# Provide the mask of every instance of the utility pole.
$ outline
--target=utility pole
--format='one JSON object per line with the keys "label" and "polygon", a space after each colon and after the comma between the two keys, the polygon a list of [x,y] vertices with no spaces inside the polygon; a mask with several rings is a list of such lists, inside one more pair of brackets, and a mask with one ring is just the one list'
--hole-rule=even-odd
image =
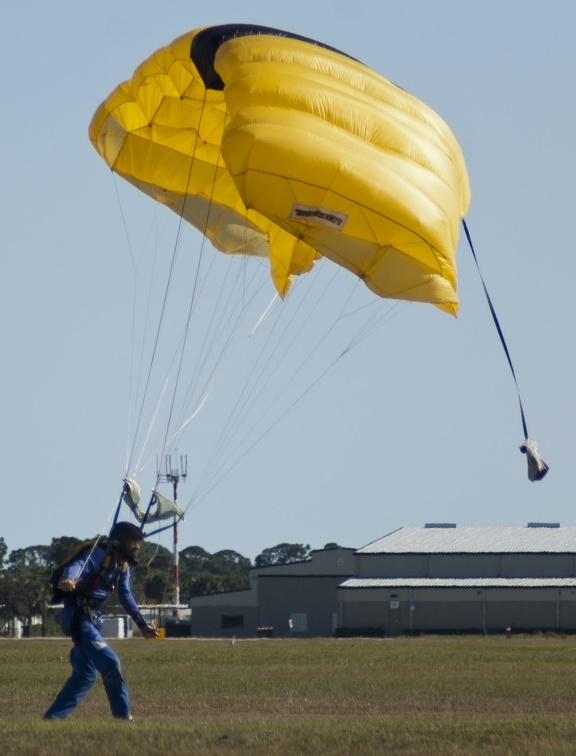
{"label": "utility pole", "polygon": [[[178,485],[180,480],[185,480],[187,476],[187,455],[180,456],[180,468],[172,466],[172,455],[166,455],[164,463],[165,473],[157,473],[158,482],[165,482],[172,483],[173,489],[173,501],[177,504],[178,494]],[[178,519],[175,515],[173,526],[173,561],[175,590],[174,603],[176,607],[174,611],[174,616],[178,616],[179,612],[180,598],[179,556],[178,549]]]}

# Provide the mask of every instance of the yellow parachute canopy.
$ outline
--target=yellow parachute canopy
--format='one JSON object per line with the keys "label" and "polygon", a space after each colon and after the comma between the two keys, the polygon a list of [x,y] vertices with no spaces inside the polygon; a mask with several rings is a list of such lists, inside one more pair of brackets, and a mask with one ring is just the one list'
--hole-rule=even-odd
{"label": "yellow parachute canopy", "polygon": [[96,111],[88,131],[94,147],[114,171],[197,227],[221,252],[269,257],[274,287],[284,297],[294,276],[308,271],[321,255],[355,273],[378,296],[431,303],[454,315],[458,309],[455,257],[459,228],[470,201],[467,173],[460,147],[444,121],[420,101],[347,55],[308,39],[266,27],[227,25],[191,31],[155,53],[137,68],[131,80],[120,85]]}

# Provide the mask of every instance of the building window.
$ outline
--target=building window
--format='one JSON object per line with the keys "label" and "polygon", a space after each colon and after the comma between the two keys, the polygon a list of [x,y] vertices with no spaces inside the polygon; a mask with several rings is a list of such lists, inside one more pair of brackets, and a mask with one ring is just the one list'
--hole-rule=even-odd
{"label": "building window", "polygon": [[244,627],[244,615],[221,615],[221,629],[241,628]]}

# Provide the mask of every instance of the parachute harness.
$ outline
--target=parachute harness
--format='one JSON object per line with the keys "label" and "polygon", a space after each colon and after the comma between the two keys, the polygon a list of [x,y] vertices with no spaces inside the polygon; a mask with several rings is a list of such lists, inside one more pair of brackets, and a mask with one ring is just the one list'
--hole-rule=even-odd
{"label": "parachute harness", "polygon": [[529,437],[528,431],[517,379],[509,351],[497,316],[482,274],[467,225],[464,219],[462,219],[463,228],[475,262],[494,323],[496,328],[509,365],[515,384],[519,403],[521,418],[525,440],[519,450],[527,456],[528,470],[528,476],[530,481],[534,481],[541,480],[546,474],[549,468],[539,455],[536,442]]}
{"label": "parachute harness", "polygon": [[[114,566],[112,581],[108,580],[106,576],[110,569],[113,557],[110,542],[100,536],[96,539],[83,542],[69,554],[53,572],[51,578],[53,593],[51,604],[60,602],[67,599],[72,599],[79,604],[86,603],[86,595],[96,590],[101,586],[110,591],[115,590],[121,573],[125,571],[128,563],[124,560]],[[77,588],[71,593],[66,593],[57,588],[64,570],[78,557],[85,551],[88,551],[76,580]],[[86,566],[97,546],[101,546],[105,551],[104,559],[88,584],[81,584],[80,580]]]}

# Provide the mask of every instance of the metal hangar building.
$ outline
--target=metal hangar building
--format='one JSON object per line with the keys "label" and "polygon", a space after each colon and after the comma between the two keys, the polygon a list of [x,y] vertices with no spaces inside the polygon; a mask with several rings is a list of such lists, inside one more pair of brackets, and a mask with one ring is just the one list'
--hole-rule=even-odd
{"label": "metal hangar building", "polygon": [[561,527],[556,523],[530,523],[525,527],[459,527],[450,523],[431,523],[421,527],[400,528],[358,550],[346,548],[313,551],[307,561],[251,570],[249,590],[191,598],[191,634],[212,637],[271,635],[275,637],[304,636],[361,635],[393,636],[405,633],[467,633],[556,631],[569,632],[576,630],[576,527]]}

